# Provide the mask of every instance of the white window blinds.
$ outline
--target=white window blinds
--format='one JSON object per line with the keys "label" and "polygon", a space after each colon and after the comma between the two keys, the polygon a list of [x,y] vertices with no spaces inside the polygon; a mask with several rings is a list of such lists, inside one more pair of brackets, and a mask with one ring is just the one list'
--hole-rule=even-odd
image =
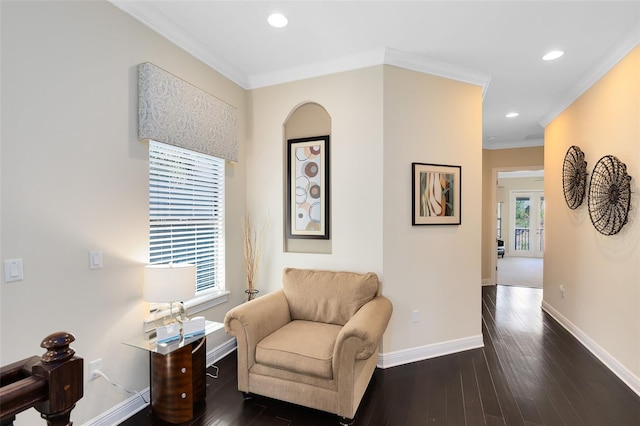
{"label": "white window blinds", "polygon": [[224,192],[225,160],[150,140],[149,145],[149,192],[150,240],[150,263],[190,263],[196,265],[197,282],[196,293],[211,289],[224,290],[224,250],[225,246],[224,223]]}

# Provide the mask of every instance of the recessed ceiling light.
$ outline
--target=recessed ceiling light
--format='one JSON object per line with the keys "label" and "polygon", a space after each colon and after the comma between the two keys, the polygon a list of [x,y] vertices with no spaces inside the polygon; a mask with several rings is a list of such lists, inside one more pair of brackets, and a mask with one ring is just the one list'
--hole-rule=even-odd
{"label": "recessed ceiling light", "polygon": [[519,113],[515,112],[510,112],[505,115],[506,118],[514,118],[519,116]]}
{"label": "recessed ceiling light", "polygon": [[559,50],[557,50],[549,52],[542,57],[543,60],[548,61],[554,60],[559,58],[564,55],[564,52]]}
{"label": "recessed ceiling light", "polygon": [[283,14],[277,13],[272,13],[268,18],[268,23],[273,27],[277,28],[281,28],[285,27],[288,23],[288,19]]}

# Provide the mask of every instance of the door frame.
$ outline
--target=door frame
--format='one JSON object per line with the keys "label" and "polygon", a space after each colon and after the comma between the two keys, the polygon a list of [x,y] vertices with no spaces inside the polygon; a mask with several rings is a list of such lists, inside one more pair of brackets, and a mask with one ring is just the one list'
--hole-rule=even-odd
{"label": "door frame", "polygon": [[529,170],[533,171],[540,170],[544,170],[544,165],[530,165],[528,166],[496,167],[492,168],[491,175],[491,213],[490,240],[488,246],[490,249],[490,285],[497,285],[497,275],[496,271],[497,267],[497,250],[496,246],[497,234],[497,230],[496,226],[497,220],[497,198],[498,172],[519,171],[525,171]]}

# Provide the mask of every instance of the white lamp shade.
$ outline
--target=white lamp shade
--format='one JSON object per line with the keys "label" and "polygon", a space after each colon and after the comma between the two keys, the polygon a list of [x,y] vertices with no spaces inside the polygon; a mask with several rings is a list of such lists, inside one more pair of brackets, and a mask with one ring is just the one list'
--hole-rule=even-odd
{"label": "white lamp shade", "polygon": [[163,303],[184,301],[193,297],[195,293],[196,279],[196,269],[195,265],[187,264],[159,264],[157,265],[147,265],[145,268],[144,291],[143,297],[145,301],[156,303]]}

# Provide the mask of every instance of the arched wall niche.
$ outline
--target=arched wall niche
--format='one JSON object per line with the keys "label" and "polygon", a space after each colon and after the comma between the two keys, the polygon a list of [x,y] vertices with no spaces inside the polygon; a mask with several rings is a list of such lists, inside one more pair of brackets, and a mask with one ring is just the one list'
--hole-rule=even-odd
{"label": "arched wall niche", "polygon": [[[283,208],[284,251],[289,252],[330,254],[332,251],[332,236],[330,228],[330,239],[310,239],[288,238],[286,230],[288,213],[286,196],[287,192],[287,172],[288,140],[295,139],[328,135],[330,136],[329,144],[331,145],[331,117],[324,107],[317,103],[313,102],[304,102],[295,107],[289,115],[284,125],[283,157],[285,166],[283,173],[283,187],[285,196]],[[329,184],[329,198],[331,197],[331,178]],[[331,209],[329,209],[329,217],[331,217]],[[331,219],[328,224],[331,228]],[[329,155],[331,155],[332,150],[329,150]],[[331,206],[331,200],[329,200],[329,206]]]}

